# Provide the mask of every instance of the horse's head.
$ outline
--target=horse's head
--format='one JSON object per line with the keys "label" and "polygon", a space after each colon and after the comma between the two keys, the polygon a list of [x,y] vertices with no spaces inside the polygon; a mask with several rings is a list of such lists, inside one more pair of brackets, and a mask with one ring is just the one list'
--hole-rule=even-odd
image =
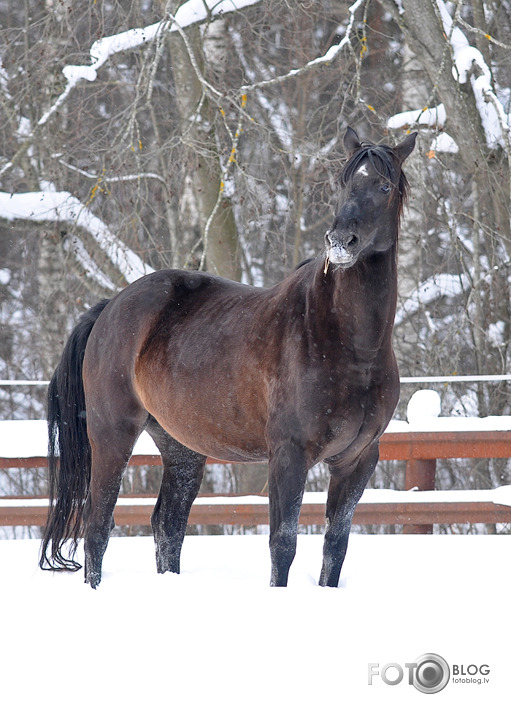
{"label": "horse's head", "polygon": [[353,266],[359,257],[388,250],[396,241],[400,214],[406,196],[407,182],[401,167],[404,161],[414,148],[417,133],[412,133],[402,142],[393,148],[385,145],[377,145],[367,142],[361,143],[355,131],[348,127],[344,139],[344,144],[349,158],[340,176],[341,192],[340,208],[331,227],[325,234],[326,252],[327,262],[346,268]]}

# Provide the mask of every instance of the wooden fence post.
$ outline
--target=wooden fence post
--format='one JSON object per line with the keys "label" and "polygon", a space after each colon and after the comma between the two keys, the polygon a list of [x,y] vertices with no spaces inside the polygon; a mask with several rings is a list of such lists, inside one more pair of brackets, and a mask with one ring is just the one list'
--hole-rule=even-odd
{"label": "wooden fence post", "polygon": [[[411,459],[406,462],[405,483],[405,490],[416,489],[423,491],[433,491],[435,487],[436,459]],[[425,524],[426,525],[408,524],[403,526],[403,533],[408,534],[431,534],[433,529],[433,525]]]}

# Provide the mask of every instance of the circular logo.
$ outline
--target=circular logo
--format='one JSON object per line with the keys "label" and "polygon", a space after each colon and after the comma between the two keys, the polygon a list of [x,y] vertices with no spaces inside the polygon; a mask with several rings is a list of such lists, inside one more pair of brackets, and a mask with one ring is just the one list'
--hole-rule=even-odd
{"label": "circular logo", "polygon": [[413,673],[413,684],[416,689],[424,693],[436,693],[445,688],[450,678],[450,669],[445,659],[436,654],[427,653],[418,657],[415,661],[417,665]]}

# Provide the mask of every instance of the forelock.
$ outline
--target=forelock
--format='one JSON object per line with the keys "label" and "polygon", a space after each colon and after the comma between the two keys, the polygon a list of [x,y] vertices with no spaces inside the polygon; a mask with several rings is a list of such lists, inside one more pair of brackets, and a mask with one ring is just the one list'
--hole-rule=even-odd
{"label": "forelock", "polygon": [[347,185],[364,164],[369,163],[378,175],[390,182],[394,190],[398,191],[401,206],[406,201],[407,195],[408,183],[399,163],[392,147],[382,144],[378,145],[367,142],[363,142],[361,148],[351,156],[343,168],[340,175],[340,181],[343,186]]}

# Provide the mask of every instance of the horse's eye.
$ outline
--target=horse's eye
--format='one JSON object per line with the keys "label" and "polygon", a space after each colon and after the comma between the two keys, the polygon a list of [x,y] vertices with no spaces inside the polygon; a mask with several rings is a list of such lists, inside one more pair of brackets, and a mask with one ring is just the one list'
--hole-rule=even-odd
{"label": "horse's eye", "polygon": [[383,184],[380,186],[380,190],[384,193],[387,194],[390,192],[391,188],[389,184]]}

